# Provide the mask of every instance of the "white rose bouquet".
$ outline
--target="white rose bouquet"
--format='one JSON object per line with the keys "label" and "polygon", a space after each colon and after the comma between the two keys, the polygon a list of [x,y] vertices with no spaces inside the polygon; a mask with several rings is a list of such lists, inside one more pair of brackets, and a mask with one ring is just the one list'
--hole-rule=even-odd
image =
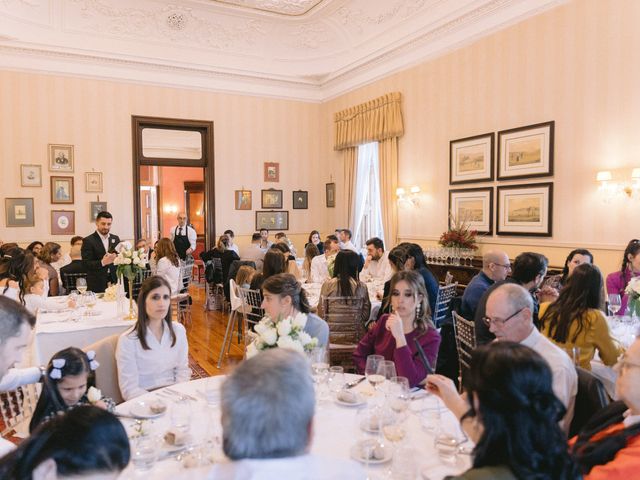
{"label": "white rose bouquet", "polygon": [[138,273],[146,267],[148,260],[144,249],[134,250],[130,242],[126,241],[117,245],[115,250],[118,254],[113,263],[117,266],[117,275],[125,277],[130,280],[134,279]]}
{"label": "white rose bouquet", "polygon": [[630,316],[640,317],[640,277],[631,278],[625,289],[625,292],[628,296],[628,311]]}
{"label": "white rose bouquet", "polygon": [[284,318],[280,318],[275,321],[266,315],[255,327],[256,337],[247,348],[247,358],[251,358],[262,350],[273,348],[288,348],[302,353],[311,351],[318,345],[318,339],[309,335],[304,329],[307,321],[307,315],[299,312],[295,315]]}

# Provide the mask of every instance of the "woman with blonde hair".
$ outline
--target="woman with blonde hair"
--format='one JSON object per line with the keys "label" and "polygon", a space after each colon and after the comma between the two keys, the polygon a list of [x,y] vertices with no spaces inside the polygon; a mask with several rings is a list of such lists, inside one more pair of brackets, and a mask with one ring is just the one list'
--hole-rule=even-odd
{"label": "woman with blonde hair", "polygon": [[173,242],[168,238],[164,237],[158,241],[155,251],[156,265],[153,274],[163,277],[169,284],[171,288],[171,296],[176,295],[182,288],[180,274],[180,264],[178,255]]}
{"label": "woman with blonde hair", "polygon": [[311,276],[311,263],[314,258],[322,253],[314,243],[308,243],[305,248],[305,257],[302,265],[302,269],[301,273],[303,282],[309,280]]}

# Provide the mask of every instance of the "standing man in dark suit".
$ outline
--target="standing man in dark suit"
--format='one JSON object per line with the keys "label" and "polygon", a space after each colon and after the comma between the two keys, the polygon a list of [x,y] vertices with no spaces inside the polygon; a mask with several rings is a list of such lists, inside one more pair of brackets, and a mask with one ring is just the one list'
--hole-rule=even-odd
{"label": "standing man in dark suit", "polygon": [[109,233],[112,222],[112,216],[109,212],[101,211],[96,218],[96,231],[91,235],[83,239],[81,251],[82,259],[87,271],[87,284],[88,290],[95,292],[104,292],[107,286],[108,282],[114,283],[117,281],[116,274],[116,269],[113,263],[116,257],[115,248],[120,242],[119,237]]}

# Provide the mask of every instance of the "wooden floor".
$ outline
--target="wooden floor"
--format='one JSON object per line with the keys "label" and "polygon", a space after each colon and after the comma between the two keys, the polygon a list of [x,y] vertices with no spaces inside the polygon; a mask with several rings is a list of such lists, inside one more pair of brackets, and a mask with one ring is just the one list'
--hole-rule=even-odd
{"label": "wooden floor", "polygon": [[229,355],[224,359],[220,369],[217,368],[218,357],[221,350],[228,318],[228,313],[217,311],[204,311],[205,295],[205,288],[191,284],[190,293],[193,299],[192,310],[192,323],[186,326],[190,354],[208,374],[213,375],[225,374],[228,368],[242,360],[244,345],[239,346],[237,342],[237,335],[234,335]]}

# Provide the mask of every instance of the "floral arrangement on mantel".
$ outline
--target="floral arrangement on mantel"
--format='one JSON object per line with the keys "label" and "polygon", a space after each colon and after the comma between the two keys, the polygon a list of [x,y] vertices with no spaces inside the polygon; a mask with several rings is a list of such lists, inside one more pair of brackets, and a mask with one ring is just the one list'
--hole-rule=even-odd
{"label": "floral arrangement on mantel", "polygon": [[465,219],[456,218],[453,214],[450,214],[450,229],[441,235],[438,243],[442,246],[448,248],[457,248],[474,250],[478,249],[476,238],[478,234],[477,230],[470,229]]}
{"label": "floral arrangement on mantel", "polygon": [[634,317],[640,317],[640,277],[634,277],[636,278],[631,278],[629,282],[626,287],[625,292],[628,296],[628,302],[627,307],[628,315]]}

